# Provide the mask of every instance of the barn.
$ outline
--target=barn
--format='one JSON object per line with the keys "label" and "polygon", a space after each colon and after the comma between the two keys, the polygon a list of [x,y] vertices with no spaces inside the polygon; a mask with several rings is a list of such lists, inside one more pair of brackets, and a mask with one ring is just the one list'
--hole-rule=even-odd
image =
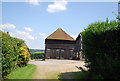
{"label": "barn", "polygon": [[81,34],[79,34],[76,39],[75,42],[74,49],[73,53],[74,51],[74,59],[83,59],[84,57],[85,56],[81,53],[82,51],[81,52],[82,49],[81,40],[82,42],[81,38]]}
{"label": "barn", "polygon": [[75,40],[73,38],[60,28],[57,29],[57,30],[50,35],[45,39],[45,58],[54,59],[72,59],[74,56],[73,52],[74,50]]}

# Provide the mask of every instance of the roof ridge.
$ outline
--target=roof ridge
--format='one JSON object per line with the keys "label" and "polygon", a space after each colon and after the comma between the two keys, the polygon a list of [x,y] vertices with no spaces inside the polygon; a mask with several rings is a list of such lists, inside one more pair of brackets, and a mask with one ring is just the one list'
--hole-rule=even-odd
{"label": "roof ridge", "polygon": [[71,36],[62,29],[61,30],[73,39]]}

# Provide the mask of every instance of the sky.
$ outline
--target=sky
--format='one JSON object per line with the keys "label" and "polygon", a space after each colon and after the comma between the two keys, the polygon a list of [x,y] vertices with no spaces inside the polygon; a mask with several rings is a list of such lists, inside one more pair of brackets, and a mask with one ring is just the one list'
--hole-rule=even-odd
{"label": "sky", "polygon": [[[107,17],[110,20],[115,20],[116,18],[115,14],[119,13],[118,12],[118,6],[117,2],[69,2],[65,0],[60,1],[46,2],[37,2],[37,0],[30,2],[2,2],[2,4],[0,2],[0,6],[1,4],[0,11],[2,8],[2,13],[0,13],[1,16],[2,14],[2,21],[0,24],[0,30],[4,31],[5,32],[9,32],[11,36],[19,38],[25,40],[25,42],[29,48],[36,49],[44,49],[45,47],[45,43],[44,45],[45,39],[45,38],[51,34],[57,29],[60,27],[61,28],[67,33],[75,39],[78,35],[81,32],[90,24],[99,21],[105,21]],[[113,12],[115,13],[112,13]]]}

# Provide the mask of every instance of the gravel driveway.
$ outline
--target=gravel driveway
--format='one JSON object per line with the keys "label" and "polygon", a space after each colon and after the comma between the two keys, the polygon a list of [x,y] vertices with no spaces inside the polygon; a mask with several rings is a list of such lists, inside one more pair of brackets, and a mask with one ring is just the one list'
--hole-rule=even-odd
{"label": "gravel driveway", "polygon": [[[63,60],[49,59],[45,60],[47,61],[37,60],[32,60],[28,63],[33,64],[35,64],[37,67],[36,71],[33,77],[33,79],[57,79],[60,73],[70,72],[74,72],[81,71],[79,69],[74,66],[83,67],[84,63],[84,61],[80,61],[70,60]],[[66,76],[66,79],[71,79],[71,76]]]}

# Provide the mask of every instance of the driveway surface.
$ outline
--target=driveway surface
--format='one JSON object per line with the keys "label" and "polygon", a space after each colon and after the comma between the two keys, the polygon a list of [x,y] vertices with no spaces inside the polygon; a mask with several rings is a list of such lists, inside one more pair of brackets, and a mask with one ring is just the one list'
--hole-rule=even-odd
{"label": "driveway surface", "polygon": [[[58,79],[60,74],[62,73],[71,72],[76,72],[81,71],[77,68],[76,67],[76,66],[81,67],[83,67],[84,63],[85,65],[84,61],[80,61],[70,60],[62,60],[50,59],[45,60],[47,61],[37,60],[32,60],[28,63],[33,64],[35,64],[37,66],[36,71],[33,77],[33,79]],[[71,79],[73,78],[69,75],[65,76],[66,79]]]}

